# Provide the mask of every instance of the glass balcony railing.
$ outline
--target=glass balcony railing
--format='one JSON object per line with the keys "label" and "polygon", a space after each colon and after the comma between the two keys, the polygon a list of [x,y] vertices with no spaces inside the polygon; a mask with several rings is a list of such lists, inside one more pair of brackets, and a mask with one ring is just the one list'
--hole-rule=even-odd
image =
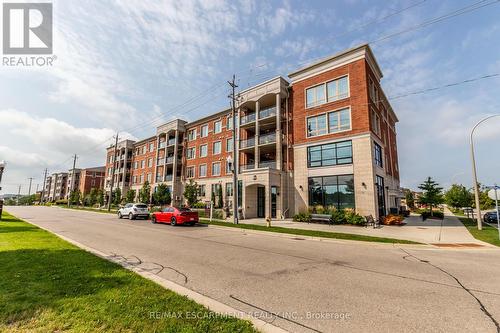
{"label": "glass balcony railing", "polygon": [[259,144],[267,144],[276,142],[276,133],[270,133],[263,135],[259,136]]}
{"label": "glass balcony railing", "polygon": [[255,137],[244,140],[241,140],[240,143],[240,148],[245,148],[254,147],[255,145]]}
{"label": "glass balcony railing", "polygon": [[252,164],[242,164],[240,167],[242,171],[255,169],[255,163],[250,163]]}
{"label": "glass balcony railing", "polygon": [[159,147],[160,149],[165,148],[166,144],[166,142],[164,141],[162,142],[160,142]]}
{"label": "glass balcony railing", "polygon": [[270,117],[275,116],[276,116],[276,107],[271,107],[259,111],[259,120]]}
{"label": "glass balcony railing", "polygon": [[250,123],[255,121],[256,117],[255,113],[251,113],[253,114],[244,115],[246,116],[241,117],[240,121],[240,125],[242,125]]}
{"label": "glass balcony railing", "polygon": [[261,161],[259,164],[259,168],[267,168],[276,169],[276,161]]}
{"label": "glass balcony railing", "polygon": [[166,181],[172,181],[173,177],[173,176],[171,173],[170,175],[166,175],[165,178]]}
{"label": "glass balcony railing", "polygon": [[156,178],[156,182],[162,182],[163,180],[163,175],[157,175]]}
{"label": "glass balcony railing", "polygon": [[161,165],[165,164],[165,158],[158,158],[157,161],[157,165]]}
{"label": "glass balcony railing", "polygon": [[168,142],[168,146],[175,145],[176,141],[175,139],[169,139]]}
{"label": "glass balcony railing", "polygon": [[168,164],[172,164],[174,161],[174,157],[172,156],[166,158],[166,163]]}

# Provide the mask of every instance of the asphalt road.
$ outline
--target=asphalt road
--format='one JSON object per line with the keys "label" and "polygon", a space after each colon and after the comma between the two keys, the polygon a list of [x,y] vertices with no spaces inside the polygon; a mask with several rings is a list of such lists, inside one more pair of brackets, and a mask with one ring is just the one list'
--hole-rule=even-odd
{"label": "asphalt road", "polygon": [[7,211],[21,218],[111,255],[125,258],[170,280],[238,309],[250,313],[292,332],[497,332],[500,319],[500,249],[440,249],[427,246],[395,246],[382,244],[340,241],[318,241],[251,233],[236,229],[199,226],[191,227],[185,226],[155,225],[143,220],[119,220],[113,215],[46,207],[6,207]]}

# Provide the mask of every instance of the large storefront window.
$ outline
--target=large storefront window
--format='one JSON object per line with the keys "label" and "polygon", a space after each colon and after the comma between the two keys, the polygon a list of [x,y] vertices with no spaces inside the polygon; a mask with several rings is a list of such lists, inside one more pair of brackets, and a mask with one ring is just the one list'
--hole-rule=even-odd
{"label": "large storefront window", "polygon": [[321,145],[318,146],[308,147],[308,167],[315,167],[330,166],[346,164],[352,164],[352,141],[345,141],[341,142]]}
{"label": "large storefront window", "polygon": [[309,178],[309,206],[321,205],[325,207],[329,206],[333,206],[338,209],[351,208],[355,208],[354,189],[354,180],[353,175],[343,175],[339,176],[313,177]]}

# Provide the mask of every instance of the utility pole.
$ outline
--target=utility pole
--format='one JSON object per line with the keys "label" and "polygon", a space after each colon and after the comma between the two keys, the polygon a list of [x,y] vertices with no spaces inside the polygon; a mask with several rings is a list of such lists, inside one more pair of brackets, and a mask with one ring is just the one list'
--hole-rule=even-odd
{"label": "utility pole", "polygon": [[68,202],[68,207],[71,207],[71,197],[73,190],[74,179],[75,175],[75,171],[77,156],[78,155],[74,154],[73,165],[72,171],[71,174],[71,180],[69,185]]}
{"label": "utility pole", "polygon": [[108,198],[108,206],[107,208],[109,212],[111,208],[112,192],[113,194],[114,178],[115,169],[116,157],[116,153],[117,149],[118,139],[119,132],[118,131],[115,137],[115,142],[113,156],[112,160],[113,164],[111,170],[111,177],[110,190]]}
{"label": "utility pole", "polygon": [[45,197],[45,189],[47,173],[48,172],[47,167],[44,172],[44,178],[43,182],[41,198],[40,199],[41,203],[44,203]]}
{"label": "utility pole", "polygon": [[237,132],[236,113],[236,109],[235,102],[236,104],[235,88],[238,87],[235,83],[235,76],[233,73],[232,81],[228,81],[228,83],[232,89],[232,93],[230,94],[232,111],[232,131],[233,151],[232,156],[233,161],[232,165],[233,173],[233,220],[234,224],[239,224],[238,217],[238,179],[237,177],[239,156],[237,154]]}
{"label": "utility pole", "polygon": [[17,203],[18,206],[19,204],[19,200],[21,189],[21,185],[22,187],[21,183],[18,187]]}
{"label": "utility pole", "polygon": [[30,180],[28,194],[28,199],[27,203],[29,204],[30,201],[31,189],[33,177],[29,177],[31,178],[27,178]]}

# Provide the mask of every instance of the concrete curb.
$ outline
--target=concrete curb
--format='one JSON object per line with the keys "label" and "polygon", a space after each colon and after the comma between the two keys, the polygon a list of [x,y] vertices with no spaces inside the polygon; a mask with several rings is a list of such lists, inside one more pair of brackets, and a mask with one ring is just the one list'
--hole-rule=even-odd
{"label": "concrete curb", "polygon": [[45,228],[29,222],[24,221],[57,236],[62,239],[103,259],[116,263],[125,268],[138,274],[139,275],[152,281],[167,289],[171,290],[192,300],[206,307],[210,310],[219,314],[235,317],[236,318],[250,321],[257,330],[266,333],[286,333],[287,331],[279,327],[266,322],[260,319],[253,317],[242,311],[231,307],[223,303],[208,297],[202,294],[151,273],[125,263],[116,259],[112,259],[104,253],[94,248],[85,245],[79,242]]}

